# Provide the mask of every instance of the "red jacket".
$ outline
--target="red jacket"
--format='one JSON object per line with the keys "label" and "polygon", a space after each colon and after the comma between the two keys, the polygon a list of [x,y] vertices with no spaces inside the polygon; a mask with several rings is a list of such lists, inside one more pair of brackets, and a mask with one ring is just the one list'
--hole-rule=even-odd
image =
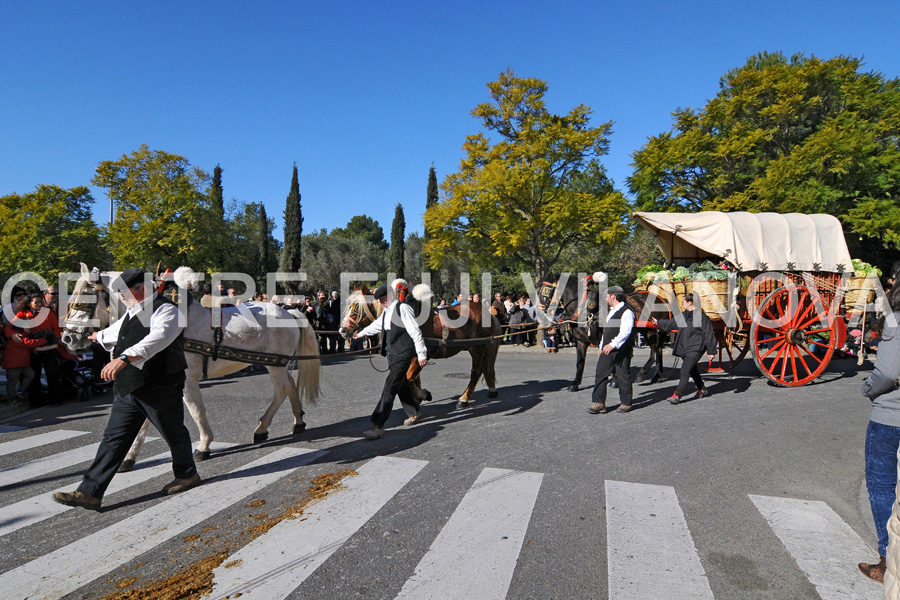
{"label": "red jacket", "polygon": [[2,365],[4,369],[18,368],[30,366],[31,349],[45,345],[48,341],[44,339],[33,339],[29,338],[24,335],[21,336],[21,343],[15,341],[14,335],[21,333],[21,330],[17,330],[14,326],[19,317],[5,327],[5,334],[8,340],[3,355]]}

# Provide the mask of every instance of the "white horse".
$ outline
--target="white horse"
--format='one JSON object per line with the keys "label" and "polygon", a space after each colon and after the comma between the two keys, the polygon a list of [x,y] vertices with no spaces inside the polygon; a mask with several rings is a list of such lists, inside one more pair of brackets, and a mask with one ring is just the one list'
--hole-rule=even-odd
{"label": "white horse", "polygon": [[[284,310],[272,304],[252,302],[238,306],[221,308],[222,346],[244,351],[282,355],[316,356],[315,359],[299,360],[296,385],[291,378],[287,366],[267,366],[275,391],[274,399],[260,419],[253,436],[253,443],[259,443],[268,439],[268,430],[274,416],[286,397],[290,399],[294,419],[293,434],[298,435],[304,431],[302,399],[314,405],[319,393],[319,373],[318,344],[312,329],[304,326]],[[108,327],[111,307],[113,314],[124,314],[121,300],[111,295],[110,282],[115,276],[90,270],[81,263],[82,276],[78,280],[62,324],[63,330],[62,341],[73,351],[89,348],[91,343],[88,337],[91,332]],[[200,389],[206,359],[206,378],[224,377],[247,367],[247,363],[208,358],[196,353],[184,352],[187,365],[184,401],[200,432],[200,443],[194,454],[196,461],[209,458],[213,433],[208,421]],[[211,316],[212,310],[192,301],[187,308],[187,322],[183,338],[210,344],[214,343]],[[183,293],[196,287],[199,277],[188,267],[180,267],[175,273],[174,280]],[[143,443],[150,421],[146,421],[119,471],[124,471],[132,468]],[[278,318],[283,326],[267,327],[267,320]],[[95,326],[89,326],[89,320],[95,320]]]}

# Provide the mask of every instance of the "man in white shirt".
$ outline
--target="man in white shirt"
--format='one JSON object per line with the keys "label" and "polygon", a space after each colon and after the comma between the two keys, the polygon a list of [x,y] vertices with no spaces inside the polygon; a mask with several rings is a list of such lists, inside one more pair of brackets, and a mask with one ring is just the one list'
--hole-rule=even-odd
{"label": "man in white shirt", "polygon": [[406,374],[412,360],[417,359],[420,366],[424,367],[427,363],[427,351],[422,334],[411,306],[396,299],[394,292],[385,285],[381,285],[374,293],[374,299],[382,304],[385,308],[381,316],[365,328],[355,334],[353,338],[362,338],[382,332],[382,354],[388,356],[389,370],[381,397],[371,417],[372,427],[363,433],[364,437],[371,440],[379,439],[383,434],[384,426],[393,408],[394,397],[398,396],[408,416],[403,425],[413,425],[421,419],[420,403],[414,398]]}
{"label": "man in white shirt", "polygon": [[634,314],[626,304],[624,290],[618,286],[613,286],[607,289],[606,299],[609,309],[601,338],[598,362],[596,368],[591,407],[587,409],[590,414],[602,414],[608,412],[606,405],[607,381],[615,371],[620,401],[618,412],[627,413],[632,409],[632,383],[630,373],[630,364],[633,352],[635,334],[634,327]]}
{"label": "man in white shirt", "polygon": [[125,457],[145,420],[149,419],[169,445],[175,479],[163,488],[165,494],[180,493],[201,483],[192,455],[190,435],[184,424],[183,392],[186,364],[179,338],[184,328],[184,320],[179,318],[178,307],[165,297],[157,295],[145,280],[149,275],[142,270],[130,268],[121,275],[123,298],[129,307],[125,316],[106,329],[92,334],[90,338],[118,356],[102,368],[101,378],[114,382],[114,396],[109,420],[96,456],[75,492],[55,492],[52,500],[65,505],[99,511],[103,495]]}

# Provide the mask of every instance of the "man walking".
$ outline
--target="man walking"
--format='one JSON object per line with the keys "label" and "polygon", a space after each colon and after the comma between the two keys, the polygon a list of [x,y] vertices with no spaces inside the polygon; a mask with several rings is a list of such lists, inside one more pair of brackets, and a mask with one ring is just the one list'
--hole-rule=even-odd
{"label": "man walking", "polygon": [[118,356],[103,368],[101,375],[107,381],[114,380],[114,396],[110,417],[96,456],[76,491],[55,493],[52,500],[65,505],[99,511],[104,493],[129,450],[145,419],[149,419],[169,445],[172,456],[174,480],[162,489],[165,494],[174,494],[195,487],[201,481],[194,464],[189,433],[183,422],[183,405],[182,401],[186,364],[180,340],[185,324],[179,320],[178,307],[162,295],[157,295],[145,280],[147,273],[139,269],[130,268],[121,274],[121,289],[127,288],[131,294],[121,294],[128,307],[127,314],[108,328],[91,335],[91,339]]}
{"label": "man walking", "polygon": [[353,336],[357,339],[383,332],[382,341],[382,354],[388,357],[389,369],[381,397],[371,417],[372,427],[363,433],[364,437],[371,440],[379,439],[383,434],[384,426],[393,408],[394,397],[398,396],[408,416],[403,425],[413,425],[421,419],[420,403],[414,398],[406,374],[412,360],[417,357],[419,365],[423,368],[427,363],[427,351],[422,333],[416,321],[413,308],[404,302],[397,301],[394,291],[389,289],[387,285],[381,285],[374,293],[374,299],[385,307],[381,317]]}
{"label": "man walking", "polygon": [[718,344],[712,322],[699,306],[695,308],[694,293],[686,293],[682,301],[683,312],[674,318],[660,320],[650,317],[653,324],[665,331],[678,330],[672,355],[683,358],[680,373],[680,380],[675,392],[667,400],[673,404],[679,404],[686,395],[689,378],[693,378],[698,390],[694,399],[699,399],[709,395],[697,365],[704,351],[709,355],[709,359],[713,361]]}
{"label": "man walking", "polygon": [[613,286],[607,289],[606,299],[609,309],[601,338],[592,397],[592,406],[586,410],[592,414],[603,414],[609,411],[606,407],[607,381],[615,371],[620,401],[618,412],[627,413],[632,409],[632,383],[630,373],[630,364],[633,352],[635,334],[634,327],[634,314],[626,304],[624,290],[618,286]]}

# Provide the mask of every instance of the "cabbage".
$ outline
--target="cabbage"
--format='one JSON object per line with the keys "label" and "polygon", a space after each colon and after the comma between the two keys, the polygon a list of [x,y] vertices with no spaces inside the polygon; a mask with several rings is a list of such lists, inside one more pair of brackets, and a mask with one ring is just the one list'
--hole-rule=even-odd
{"label": "cabbage", "polygon": [[672,275],[672,280],[684,280],[690,278],[691,274],[688,268],[682,266],[677,268],[676,268]]}
{"label": "cabbage", "polygon": [[669,271],[665,270],[661,270],[654,274],[654,281],[670,281],[671,275]]}

